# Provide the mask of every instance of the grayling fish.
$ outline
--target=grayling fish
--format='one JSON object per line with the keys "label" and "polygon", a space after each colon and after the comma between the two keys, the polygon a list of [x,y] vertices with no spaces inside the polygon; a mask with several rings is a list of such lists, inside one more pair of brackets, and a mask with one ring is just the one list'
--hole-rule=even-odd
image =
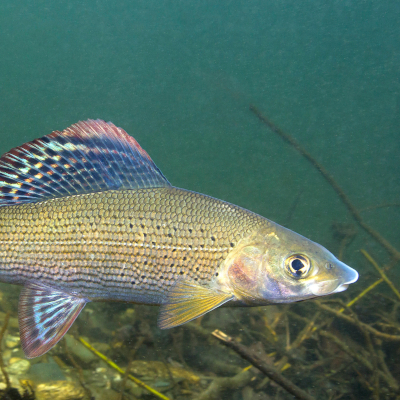
{"label": "grayling fish", "polygon": [[40,356],[53,347],[65,334],[88,301],[122,301],[146,304],[160,305],[159,328],[169,328],[183,324],[223,305],[247,306],[294,302],[343,291],[358,278],[358,273],[338,260],[323,247],[267,219],[234,205],[204,195],[173,187],[138,143],[123,130],[101,120],[87,120],[20,146],[3,155],[0,160],[0,281],[22,285],[19,306],[19,321],[22,347],[28,358]]}

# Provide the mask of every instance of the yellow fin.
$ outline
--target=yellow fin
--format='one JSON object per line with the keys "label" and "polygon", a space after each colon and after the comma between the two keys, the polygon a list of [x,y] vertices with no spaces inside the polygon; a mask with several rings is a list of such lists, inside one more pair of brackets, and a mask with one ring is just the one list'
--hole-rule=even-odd
{"label": "yellow fin", "polygon": [[165,300],[161,306],[158,318],[158,326],[162,329],[167,329],[181,325],[201,316],[214,309],[233,299],[234,295],[209,288],[192,281],[179,280],[169,291]]}

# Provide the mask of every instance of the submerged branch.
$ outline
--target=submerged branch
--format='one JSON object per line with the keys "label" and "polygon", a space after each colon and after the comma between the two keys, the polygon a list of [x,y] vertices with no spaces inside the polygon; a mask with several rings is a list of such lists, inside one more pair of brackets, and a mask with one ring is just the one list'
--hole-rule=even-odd
{"label": "submerged branch", "polygon": [[[384,281],[384,279],[382,278],[376,281],[365,289],[358,295],[356,297],[346,304],[346,307],[350,307],[359,300],[363,297],[370,291]],[[338,312],[342,312],[346,309],[345,308],[341,308]]]}
{"label": "submerged branch", "polygon": [[[318,335],[324,336],[331,340],[343,350],[347,354],[356,360],[362,365],[372,372],[376,373],[384,380],[385,380],[391,390],[395,392],[399,392],[399,385],[390,373],[388,374],[380,370],[376,371],[373,363],[358,352],[353,350],[351,347],[341,340],[335,335],[329,332],[324,330],[320,330]],[[371,358],[374,355],[370,354]]]}
{"label": "submerged branch", "polygon": [[386,203],[388,204],[383,204],[375,205],[363,208],[359,210],[360,212],[369,211],[382,208],[400,207],[400,203]]}
{"label": "submerged branch", "polygon": [[[79,337],[79,341],[96,355],[110,366],[116,370],[122,375],[124,375],[125,371],[112,361],[106,356],[97,350],[93,347],[81,337]],[[146,384],[144,382],[130,374],[127,374],[128,378],[138,385],[154,395],[159,398],[165,400],[169,400],[169,398]]]}
{"label": "submerged branch", "polygon": [[235,341],[235,340],[219,330],[215,330],[212,335],[221,341],[226,346],[233,350],[243,358],[250,362],[254,366],[262,372],[272,380],[297,398],[301,400],[315,400],[314,398],[302,389],[286,378],[277,371],[272,367],[268,365],[255,355],[251,354],[248,348],[245,346]]}
{"label": "submerged branch", "polygon": [[339,185],[328,171],[306,150],[292,137],[281,129],[261,113],[254,105],[250,105],[250,110],[267,126],[275,133],[276,133],[293,147],[317,169],[338,195],[360,227],[363,229],[385,248],[396,260],[400,260],[400,252],[384,238],[381,234],[376,231],[366,223],[365,223],[356,207],[352,204],[350,200]]}
{"label": "submerged branch", "polygon": [[353,318],[349,316],[342,313],[341,310],[336,310],[318,301],[315,301],[315,304],[320,308],[331,313],[340,318],[350,323],[368,331],[377,337],[391,341],[400,341],[400,335],[393,335],[384,333],[377,330],[371,326],[367,324],[360,321],[357,321]]}
{"label": "submerged branch", "polygon": [[383,270],[372,257],[368,252],[363,249],[359,250],[369,262],[374,266],[381,276],[383,280],[387,283],[395,294],[400,300],[400,294],[392,282],[387,276]]}
{"label": "submerged branch", "polygon": [[88,398],[91,399],[93,398],[92,394],[89,388],[85,382],[85,381],[82,368],[76,361],[69,350],[66,339],[64,337],[63,343],[64,351],[68,359],[76,370],[77,370],[78,375],[78,379],[82,387],[86,393]]}

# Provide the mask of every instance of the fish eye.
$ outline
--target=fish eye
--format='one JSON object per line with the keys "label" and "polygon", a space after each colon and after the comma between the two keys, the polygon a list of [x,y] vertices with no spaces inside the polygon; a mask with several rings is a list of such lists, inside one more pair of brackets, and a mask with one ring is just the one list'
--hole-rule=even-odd
{"label": "fish eye", "polygon": [[308,273],[310,269],[311,265],[310,260],[306,257],[305,256],[296,254],[291,256],[286,259],[285,264],[287,270],[290,274],[292,276],[296,278],[304,278]]}

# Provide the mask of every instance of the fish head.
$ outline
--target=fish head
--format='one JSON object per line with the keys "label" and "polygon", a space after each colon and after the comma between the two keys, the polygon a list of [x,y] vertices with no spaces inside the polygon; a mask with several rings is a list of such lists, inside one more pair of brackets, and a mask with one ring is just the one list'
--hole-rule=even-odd
{"label": "fish head", "polygon": [[267,229],[262,229],[243,241],[232,254],[226,265],[228,284],[238,301],[250,305],[263,305],[273,303],[286,303],[299,301],[340,292],[346,290],[349,284],[354,283],[358,278],[358,272],[348,266],[339,260],[335,256],[322,246],[290,230],[275,224],[271,223]]}

